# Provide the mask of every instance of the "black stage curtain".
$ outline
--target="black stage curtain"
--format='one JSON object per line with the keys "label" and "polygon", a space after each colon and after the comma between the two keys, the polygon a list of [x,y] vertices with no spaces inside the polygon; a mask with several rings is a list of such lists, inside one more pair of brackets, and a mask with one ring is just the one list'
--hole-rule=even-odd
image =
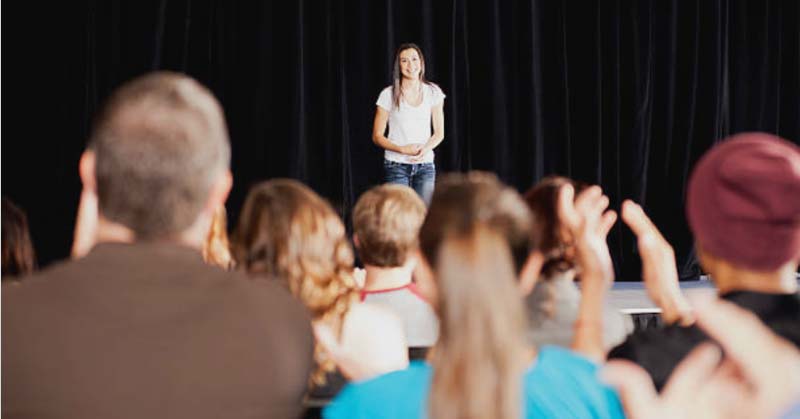
{"label": "black stage curtain", "polygon": [[[436,152],[439,173],[477,169],[495,172],[505,181],[523,191],[546,174],[556,173],[603,185],[616,208],[624,197],[641,202],[675,248],[683,278],[698,273],[683,213],[686,180],[696,159],[715,142],[732,133],[754,130],[776,133],[795,142],[800,141],[800,9],[797,1],[671,0],[517,1],[411,0],[293,0],[288,2],[168,1],[99,1],[46,3],[20,2],[4,4],[4,25],[2,192],[28,210],[36,247],[44,263],[67,256],[79,189],[77,162],[88,134],[91,118],[109,92],[124,81],[150,70],[169,69],[189,73],[213,89],[225,108],[232,140],[235,186],[227,206],[234,222],[248,188],[261,179],[283,176],[300,179],[331,200],[346,217],[359,194],[382,179],[382,151],[370,143],[374,103],[380,90],[389,83],[394,48],[402,42],[418,42],[427,57],[427,75],[445,90],[446,139]],[[638,257],[630,232],[618,225],[609,237],[619,280],[639,279]]]}

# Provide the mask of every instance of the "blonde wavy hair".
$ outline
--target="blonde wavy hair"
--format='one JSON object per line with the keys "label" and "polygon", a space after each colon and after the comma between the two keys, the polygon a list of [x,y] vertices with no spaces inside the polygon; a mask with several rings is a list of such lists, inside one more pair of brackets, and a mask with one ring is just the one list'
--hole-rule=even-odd
{"label": "blonde wavy hair", "polygon": [[[252,276],[272,278],[285,281],[291,293],[303,303],[310,312],[314,321],[319,321],[331,327],[339,337],[344,319],[351,305],[358,301],[358,289],[353,274],[354,255],[341,219],[327,202],[302,183],[288,179],[277,179],[260,183],[251,189],[245,201],[232,241],[233,256],[238,266]],[[319,385],[324,384],[326,374],[335,370],[335,363],[325,357],[318,343],[315,348],[315,357],[318,367],[312,374],[311,383]]]}

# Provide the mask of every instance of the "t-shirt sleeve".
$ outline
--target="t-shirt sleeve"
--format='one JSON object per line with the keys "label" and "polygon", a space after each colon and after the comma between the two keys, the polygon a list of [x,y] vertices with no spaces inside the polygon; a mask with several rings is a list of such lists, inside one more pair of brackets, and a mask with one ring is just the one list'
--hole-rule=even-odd
{"label": "t-shirt sleeve", "polygon": [[380,94],[376,102],[376,105],[382,108],[387,111],[391,111],[392,107],[392,93],[391,95],[392,88],[387,86]]}
{"label": "t-shirt sleeve", "polygon": [[433,106],[437,106],[442,104],[443,103],[446,96],[438,85],[432,85],[433,95],[433,100],[432,102]]}

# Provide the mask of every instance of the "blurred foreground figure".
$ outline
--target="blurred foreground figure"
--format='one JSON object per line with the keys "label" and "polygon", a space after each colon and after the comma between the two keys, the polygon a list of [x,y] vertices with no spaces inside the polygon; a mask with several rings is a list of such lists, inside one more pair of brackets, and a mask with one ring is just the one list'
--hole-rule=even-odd
{"label": "blurred foreground figure", "polygon": [[[698,257],[704,270],[711,275],[721,298],[753,313],[773,331],[796,346],[800,346],[800,298],[795,274],[800,262],[800,148],[780,138],[760,133],[746,133],[737,135],[714,147],[700,159],[689,181],[686,210],[689,223],[695,238]],[[693,324],[692,308],[680,292],[673,251],[639,206],[629,201],[623,204],[622,218],[637,235],[639,249],[643,259],[643,277],[649,296],[661,307],[666,328],[634,333],[622,344],[609,353],[609,358],[629,359],[643,367],[651,376],[657,388],[662,388],[677,364],[698,345],[710,337]]]}
{"label": "blurred foreground figure", "polygon": [[313,340],[309,319],[302,306],[280,284],[248,281],[245,277],[206,265],[200,253],[215,210],[223,205],[232,184],[229,168],[230,151],[227,130],[220,106],[207,89],[184,75],[156,72],[131,81],[115,91],[96,121],[88,148],[78,165],[83,186],[74,253],[79,259],[57,265],[13,287],[2,289],[2,413],[4,418],[216,418],[297,417],[311,364]]}
{"label": "blurred foreground figure", "polygon": [[800,413],[800,353],[794,345],[771,332],[751,313],[725,301],[712,301],[697,307],[698,324],[723,347],[726,357],[720,364],[721,352],[715,346],[704,344],[697,347],[678,365],[661,394],[657,395],[650,379],[642,368],[628,361],[612,360],[603,372],[604,378],[618,387],[628,416],[632,419],[657,419],[678,418],[693,419],[734,418],[797,418]]}

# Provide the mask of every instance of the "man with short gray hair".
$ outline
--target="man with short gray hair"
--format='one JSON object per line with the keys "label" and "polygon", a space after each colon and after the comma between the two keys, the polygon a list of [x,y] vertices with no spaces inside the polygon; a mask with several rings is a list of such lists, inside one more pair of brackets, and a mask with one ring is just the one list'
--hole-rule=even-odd
{"label": "man with short gray hair", "polygon": [[2,412],[4,417],[84,418],[89,417],[141,418],[156,417],[189,418],[298,417],[312,361],[313,341],[308,314],[277,282],[253,282],[242,276],[205,265],[199,252],[215,210],[225,202],[232,183],[229,167],[230,147],[222,109],[211,93],[194,80],[181,74],[161,72],[139,77],[116,90],[96,120],[89,146],[81,158],[79,169],[83,186],[73,254],[79,259],[57,265],[14,287],[2,287]]}

